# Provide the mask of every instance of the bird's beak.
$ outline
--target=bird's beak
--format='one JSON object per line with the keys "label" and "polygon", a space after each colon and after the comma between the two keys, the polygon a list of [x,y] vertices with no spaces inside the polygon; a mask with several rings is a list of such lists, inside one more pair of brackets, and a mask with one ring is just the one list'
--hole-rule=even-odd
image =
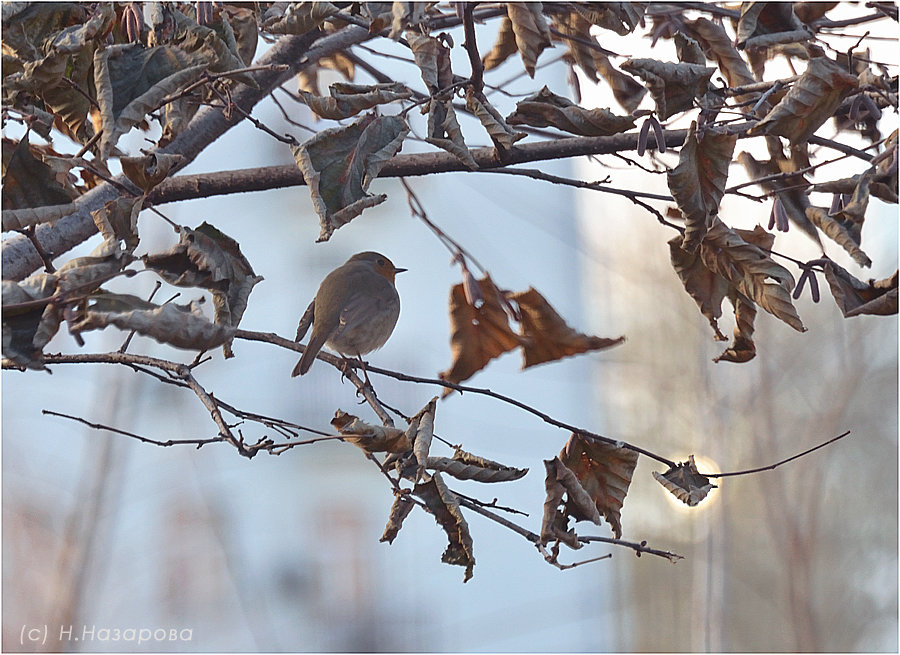
{"label": "bird's beak", "polygon": [[400,273],[408,271],[408,269],[404,268],[396,268],[395,266],[394,271],[394,273]]}

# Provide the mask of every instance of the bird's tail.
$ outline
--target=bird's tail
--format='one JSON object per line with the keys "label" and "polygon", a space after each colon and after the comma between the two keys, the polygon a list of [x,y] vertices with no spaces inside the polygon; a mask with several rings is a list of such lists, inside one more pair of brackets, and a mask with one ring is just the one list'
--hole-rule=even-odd
{"label": "bird's tail", "polygon": [[314,330],[309,342],[304,351],[301,358],[292,371],[292,378],[307,373],[316,357],[328,338],[317,334]]}

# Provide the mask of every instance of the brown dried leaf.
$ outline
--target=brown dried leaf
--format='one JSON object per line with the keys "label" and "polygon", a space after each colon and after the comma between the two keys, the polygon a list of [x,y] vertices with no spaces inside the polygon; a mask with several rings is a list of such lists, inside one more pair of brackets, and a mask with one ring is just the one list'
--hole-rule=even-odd
{"label": "brown dried leaf", "polygon": [[475,561],[473,550],[473,544],[467,523],[461,511],[458,500],[453,492],[447,488],[439,473],[434,473],[428,481],[417,483],[412,492],[423,500],[439,525],[443,528],[448,537],[448,546],[442,556],[442,562],[466,567],[464,582],[472,578]]}
{"label": "brown dried leaf", "polygon": [[549,27],[542,13],[542,2],[508,2],[506,4],[508,17],[511,21],[517,47],[520,53],[526,72],[533,78],[538,57],[544,49],[551,46],[551,41]]}
{"label": "brown dried leaf", "polygon": [[719,220],[715,219],[700,248],[700,257],[707,268],[723,277],[744,297],[799,331],[806,331],[791,301],[790,293],[794,285],[793,277],[785,268],[775,263],[766,250],[770,250],[775,237],[756,225],[753,231],[731,229]]}
{"label": "brown dried leaf", "polygon": [[414,32],[408,32],[406,36],[425,85],[431,95],[451,85],[453,81],[453,76],[450,57],[450,49],[439,39]]}
{"label": "brown dried leaf", "polygon": [[471,170],[476,170],[480,168],[467,147],[453,107],[451,99],[440,101],[434,99],[429,103],[428,125],[428,134],[425,141],[443,149],[452,154]]}
{"label": "brown dried leaf", "polygon": [[[701,17],[692,21],[686,21],[685,25],[691,36],[697,39],[709,58],[715,60],[719,68],[725,77],[729,87],[738,87],[756,82],[746,62],[734,47],[732,41],[721,25],[706,18]],[[741,101],[749,99],[748,97],[740,96]]]}
{"label": "brown dried leaf", "polygon": [[[632,450],[588,439],[574,432],[559,454],[559,460],[574,473],[581,486],[591,499],[591,506],[604,517],[611,527],[616,538],[621,538],[622,530],[620,519],[620,514],[638,459],[638,453]],[[577,520],[595,520],[591,514],[585,514],[582,504],[573,502],[571,494],[565,511]]]}
{"label": "brown dried leaf", "polygon": [[[263,278],[255,274],[250,264],[242,254],[238,243],[205,221],[195,230],[182,227],[179,243],[165,253],[154,255],[145,255],[141,258],[145,266],[154,270],[170,284],[183,287],[200,287],[209,290],[213,297],[216,323],[237,328],[246,308],[250,292]],[[228,342],[223,349],[226,357],[234,356]]]}
{"label": "brown dried leaf", "polygon": [[366,115],[350,125],[323,130],[301,145],[292,148],[295,159],[309,187],[315,209],[320,218],[321,232],[318,241],[327,241],[334,232],[367,209],[386,200],[386,195],[369,196],[367,189],[383,167],[400,149],[409,129],[403,117]]}
{"label": "brown dried leaf", "polygon": [[519,469],[505,466],[496,462],[470,454],[460,449],[456,449],[452,458],[440,457],[429,457],[427,461],[427,468],[433,470],[444,472],[458,479],[467,480],[473,480],[484,483],[506,482],[519,479],[528,473],[528,469]]}
{"label": "brown dried leaf", "polygon": [[636,26],[642,23],[645,10],[649,2],[606,2],[600,3],[590,2],[573,4],[574,9],[593,24],[615,32],[623,36],[632,32]]}
{"label": "brown dried leaf", "polygon": [[509,294],[508,298],[518,304],[520,312],[521,336],[524,360],[523,368],[586,352],[606,349],[624,342],[624,336],[615,339],[603,338],[583,334],[571,328],[539,292],[530,287],[527,291]]}
{"label": "brown dried leaf", "polygon": [[600,75],[610,86],[617,102],[628,112],[634,112],[640,104],[648,90],[633,78],[614,67],[607,56],[593,49],[592,53],[596,68]]}
{"label": "brown dried leaf", "polygon": [[[541,529],[541,543],[546,544],[552,541],[559,541],[574,549],[581,547],[574,529],[568,529],[569,508],[574,505],[582,508],[580,515],[588,516],[596,525],[601,525],[601,518],[590,497],[578,481],[574,473],[563,464],[557,456],[550,460],[544,460],[546,472],[545,481],[546,496]],[[568,497],[564,503],[563,497]]]}
{"label": "brown dried leaf", "polygon": [[847,228],[844,222],[840,221],[829,215],[827,208],[811,206],[806,209],[807,216],[811,221],[815,225],[830,238],[843,248],[853,259],[859,265],[863,267],[870,267],[872,262],[859,246],[853,235]]}
{"label": "brown dried leaf", "polygon": [[193,302],[186,306],[170,303],[151,310],[143,309],[129,309],[131,303],[123,301],[120,295],[115,303],[108,295],[101,305],[96,302],[90,304],[82,319],[73,323],[70,327],[70,332],[77,333],[105,327],[112,325],[126,331],[134,331],[180,349],[205,351],[230,342],[233,338],[235,330],[232,326],[210,322],[202,313],[197,302]]}
{"label": "brown dried leaf", "polygon": [[403,522],[416,504],[406,496],[397,495],[391,507],[388,522],[382,535],[379,541],[391,544],[396,537],[402,527]]}
{"label": "brown dried leaf", "polygon": [[731,294],[729,298],[734,306],[735,314],[734,340],[730,346],[720,355],[712,360],[717,363],[723,361],[738,363],[744,363],[753,359],[756,354],[756,348],[752,336],[754,332],[754,322],[756,314],[756,307],[738,294]]}
{"label": "brown dried leaf", "polygon": [[843,70],[840,66],[825,57],[811,59],[806,70],[776,106],[755,126],[748,131],[748,135],[778,135],[788,138],[792,144],[805,142],[829,119],[849,92],[857,87],[857,78]]}
{"label": "brown dried leaf", "polygon": [[518,132],[509,126],[504,119],[483,94],[475,92],[472,87],[466,87],[466,106],[480,121],[497,148],[507,150],[512,147],[515,142],[527,136],[525,132]]}
{"label": "brown dried leaf", "polygon": [[694,64],[705,66],[707,62],[706,57],[703,51],[700,47],[697,41],[681,32],[677,32],[674,36],[676,51],[679,62]]}
{"label": "brown dried leaf", "polygon": [[139,236],[137,230],[137,219],[143,205],[141,198],[129,197],[121,197],[108,202],[101,208],[90,213],[104,241],[115,242],[123,241],[127,252],[133,253],[139,242]]}
{"label": "brown dried leaf", "polygon": [[330,96],[326,97],[316,95],[302,90],[298,91],[299,95],[315,114],[322,118],[337,120],[347,118],[375,106],[411,97],[412,92],[402,84],[397,82],[371,85],[361,85],[337,82],[329,87]]}
{"label": "brown dried leaf", "polygon": [[30,144],[27,132],[19,142],[6,138],[2,138],[3,182],[0,198],[4,209],[21,209],[68,204],[80,195],[69,185],[61,184],[54,170],[41,160],[37,152]]}
{"label": "brown dried leaf", "polygon": [[680,153],[678,166],[667,173],[668,186],[685,220],[685,231],[682,248],[689,252],[696,252],[713,219],[717,214],[723,195],[737,136],[710,127],[697,136],[696,121],[692,123]]}
{"label": "brown dried leaf", "polygon": [[491,50],[483,59],[483,66],[485,71],[491,70],[497,67],[501,64],[510,56],[517,51],[516,38],[513,30],[512,23],[509,17],[504,17],[501,22],[498,33],[497,40]]}
{"label": "brown dried leaf", "polygon": [[597,71],[593,53],[596,51],[583,42],[596,42],[590,31],[591,23],[579,13],[572,11],[568,13],[560,13],[552,15],[553,27],[563,36],[553,38],[559,38],[567,45],[569,55],[572,61],[580,67],[591,81],[598,82]]}
{"label": "brown dried leaf", "polygon": [[36,370],[43,370],[42,349],[57,332],[62,319],[62,312],[59,305],[50,303],[18,308],[13,305],[50,298],[57,293],[58,275],[38,273],[19,283],[9,280],[2,280],[2,355],[20,366]]}
{"label": "brown dried leaf", "polygon": [[660,120],[664,120],[677,113],[691,108],[695,97],[700,96],[706,93],[709,81],[716,68],[684,63],[671,63],[650,59],[629,59],[621,65],[622,70],[637,75],[643,79],[656,104]]}
{"label": "brown dried leaf", "polygon": [[407,431],[412,443],[412,450],[418,464],[415,480],[417,482],[423,478],[427,464],[428,456],[434,433],[434,421],[438,397],[434,397],[410,420],[410,427]]}
{"label": "brown dried leaf", "polygon": [[794,13],[792,3],[764,2],[742,2],[741,13],[737,28],[736,44],[738,48],[762,48],[777,44],[804,41],[813,36],[812,32],[798,20]]}
{"label": "brown dried leaf", "polygon": [[357,446],[367,453],[381,452],[402,453],[408,452],[412,446],[408,435],[402,430],[388,426],[371,425],[362,421],[353,415],[337,410],[331,422],[332,426],[348,438],[344,440]]}
{"label": "brown dried leaf", "polygon": [[634,118],[630,116],[616,116],[607,109],[585,109],[554,93],[552,93],[545,85],[539,92],[517,103],[515,111],[506,119],[509,124],[518,125],[528,125],[536,127],[553,127],[567,132],[584,136],[609,136],[635,128]]}
{"label": "brown dried leaf", "polygon": [[711,484],[708,478],[699,474],[694,460],[694,456],[690,455],[687,461],[679,464],[662,474],[654,471],[653,476],[665,488],[677,498],[689,506],[695,506],[706,497],[711,489],[716,488],[716,485]]}
{"label": "brown dried leaf", "polygon": [[714,331],[717,340],[723,341],[727,339],[719,329],[717,321],[722,315],[721,303],[727,296],[731,287],[728,281],[708,269],[697,254],[687,252],[681,248],[682,237],[677,236],[668,241],[671,262],[686,291],[696,302],[703,316],[707,318]]}
{"label": "brown dried leaf", "polygon": [[169,176],[170,172],[181,166],[185,159],[181,154],[151,153],[140,157],[121,157],[120,161],[123,172],[130,180],[147,193]]}
{"label": "brown dried leaf", "polygon": [[305,2],[276,3],[262,17],[260,28],[265,31],[274,34],[285,34],[302,35],[320,26],[327,19],[340,11],[338,7],[329,2]]}
{"label": "brown dried leaf", "polygon": [[898,273],[896,272],[889,278],[877,281],[871,279],[868,284],[859,280],[837,264],[829,261],[823,265],[825,276],[828,282],[835,301],[845,317],[851,317],[864,314],[881,315],[890,315],[898,313]]}
{"label": "brown dried leaf", "polygon": [[478,282],[485,300],[477,307],[468,303],[462,283],[452,286],[450,295],[451,349],[453,360],[450,369],[440,374],[441,379],[455,384],[467,379],[483,368],[492,359],[520,345],[522,339],[511,330],[506,312],[503,306],[500,293],[488,275]]}

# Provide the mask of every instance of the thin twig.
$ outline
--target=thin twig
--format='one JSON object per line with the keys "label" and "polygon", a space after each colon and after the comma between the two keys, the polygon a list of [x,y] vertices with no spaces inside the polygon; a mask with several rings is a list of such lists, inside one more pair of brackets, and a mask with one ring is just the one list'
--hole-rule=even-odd
{"label": "thin twig", "polygon": [[804,456],[831,444],[851,434],[849,430],[841,434],[815,446],[802,452],[770,465],[756,468],[724,473],[701,473],[701,475],[710,478],[718,478],[734,476],[746,475],[774,469],[784,464]]}

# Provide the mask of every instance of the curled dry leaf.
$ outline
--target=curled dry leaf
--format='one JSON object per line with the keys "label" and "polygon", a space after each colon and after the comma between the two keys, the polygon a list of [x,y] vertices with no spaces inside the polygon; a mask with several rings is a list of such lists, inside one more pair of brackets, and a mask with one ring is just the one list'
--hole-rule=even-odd
{"label": "curled dry leaf", "polygon": [[467,379],[480,370],[492,359],[520,345],[521,338],[512,331],[499,291],[487,274],[479,283],[484,301],[477,306],[468,303],[462,282],[453,286],[450,295],[451,349],[453,359],[450,369],[440,374],[441,379],[455,384]]}
{"label": "curled dry leaf", "polygon": [[756,354],[756,348],[753,338],[756,309],[755,305],[737,294],[732,293],[728,296],[734,306],[735,316],[735,327],[733,333],[733,342],[722,354],[712,360],[716,362],[725,361],[736,363],[744,363],[753,359]]}
{"label": "curled dry leaf", "polygon": [[[685,22],[685,26],[691,36],[696,39],[705,52],[706,56],[715,61],[725,77],[729,87],[738,87],[756,82],[746,62],[740,54],[734,47],[731,39],[726,32],[723,26],[704,17]],[[739,101],[749,100],[749,96],[739,96]]]}
{"label": "curled dry leaf", "polygon": [[139,237],[137,229],[137,219],[142,207],[142,199],[137,197],[120,197],[108,202],[101,208],[91,212],[93,220],[104,240],[108,242],[116,243],[120,241],[124,242],[127,253],[133,253],[139,242]]}
{"label": "curled dry leaf", "polygon": [[605,2],[603,3],[578,3],[573,5],[576,11],[593,24],[623,36],[632,32],[636,26],[643,22],[644,12],[649,2]]}
{"label": "curled dry leaf", "polygon": [[430,94],[433,95],[452,84],[453,80],[449,48],[437,38],[410,31],[405,35],[412,51],[415,62],[419,69],[423,80]]}
{"label": "curled dry leaf", "polygon": [[741,11],[737,26],[736,44],[738,48],[754,49],[763,48],[776,44],[793,43],[809,39],[813,33],[794,15],[793,3],[745,2],[741,6]]}
{"label": "curled dry leaf", "polygon": [[545,481],[546,496],[541,529],[541,543],[546,544],[552,541],[559,541],[574,549],[581,547],[574,529],[568,529],[568,521],[572,506],[580,508],[578,515],[586,518],[601,526],[601,518],[590,497],[581,485],[573,472],[564,465],[557,456],[551,460],[544,460],[546,472]]}
{"label": "curled dry leaf", "polygon": [[794,285],[793,277],[785,268],[775,263],[767,252],[774,242],[774,237],[758,225],[752,231],[742,230],[733,230],[716,218],[704,239],[699,252],[704,266],[726,279],[743,296],[798,331],[806,331],[791,301],[790,293]]}
{"label": "curled dry leaf", "polygon": [[718,213],[719,205],[722,200],[737,136],[712,128],[705,129],[698,138],[696,121],[692,123],[680,153],[678,166],[667,173],[668,186],[685,220],[685,233],[681,248],[689,252],[696,252],[713,219]]}
{"label": "curled dry leaf", "polygon": [[[135,297],[108,295],[101,303],[89,304],[82,319],[75,322],[70,326],[70,332],[76,333],[103,328],[112,325],[126,331],[133,331],[181,349],[200,351],[205,351],[230,342],[234,335],[235,328],[210,321],[203,315],[197,302],[184,306],[171,303],[151,309],[133,309]],[[141,300],[137,307],[144,307],[146,302]]]}
{"label": "curled dry leaf", "polygon": [[[10,280],[2,280],[2,355],[20,366],[41,371],[45,368],[41,357],[43,348],[57,332],[62,319],[61,307],[54,303],[31,305],[32,301],[52,298],[56,292],[59,279],[55,274],[37,273],[18,283]],[[25,303],[30,303],[24,307],[15,307]]]}
{"label": "curled dry leaf", "polygon": [[397,82],[371,85],[363,85],[343,83],[333,83],[329,88],[330,96],[326,97],[316,95],[302,90],[298,91],[299,95],[315,114],[322,118],[337,120],[347,118],[375,106],[411,97],[412,92],[402,84]]}
{"label": "curled dry leaf", "polygon": [[121,157],[120,161],[123,172],[130,180],[147,193],[169,176],[169,173],[181,166],[185,159],[181,154],[151,153],[140,157]]}
{"label": "curled dry leaf", "polygon": [[427,461],[427,469],[440,471],[462,480],[473,480],[484,483],[506,482],[519,479],[528,473],[528,469],[519,469],[506,466],[488,459],[477,456],[457,448],[452,458],[438,457],[429,457]]}
{"label": "curled dry leaf", "polygon": [[412,446],[408,435],[402,430],[388,426],[371,425],[350,414],[337,410],[331,422],[332,426],[347,438],[344,440],[357,446],[367,453],[381,452],[402,453],[408,452]]}
{"label": "curled dry leaf", "polygon": [[608,136],[626,131],[635,127],[634,118],[630,116],[616,116],[607,109],[585,109],[563,97],[552,93],[545,85],[539,92],[517,103],[515,111],[506,119],[509,124],[518,125],[528,125],[536,127],[553,127],[567,132],[584,136]]}
{"label": "curled dry leaf", "polygon": [[523,354],[524,358],[523,368],[586,352],[606,349],[624,342],[625,336],[613,339],[582,334],[571,328],[539,292],[532,288],[524,292],[509,294],[509,299],[515,302],[519,308]]}
{"label": "curled dry leaf", "polygon": [[504,150],[511,148],[515,142],[525,137],[526,133],[516,131],[508,125],[506,121],[482,93],[476,93],[471,86],[466,88],[466,107],[478,118],[490,137],[495,146]]}
{"label": "curled dry leaf", "polygon": [[385,195],[371,196],[366,191],[383,167],[400,149],[409,129],[403,117],[366,115],[349,126],[323,130],[301,145],[292,148],[295,159],[309,187],[315,209],[320,218],[321,232],[318,241],[327,241],[335,230],[349,222],[367,208],[387,200]]}
{"label": "curled dry leaf", "polygon": [[827,208],[811,206],[806,209],[806,214],[810,221],[827,236],[843,248],[857,264],[863,267],[870,267],[872,262],[858,244],[843,222],[837,220],[830,215]]}
{"label": "curled dry leaf", "polygon": [[[591,440],[574,432],[557,457],[573,473],[590,499],[592,508],[605,518],[617,539],[622,533],[620,514],[638,459],[638,453],[632,450],[601,442]],[[586,513],[581,503],[573,502],[570,494],[570,504],[567,504],[566,511],[577,520],[593,520],[593,513]]]}
{"label": "curled dry leaf", "polygon": [[427,481],[416,484],[413,493],[424,501],[437,522],[444,530],[448,537],[448,546],[442,556],[442,562],[465,567],[464,583],[471,579],[475,562],[472,540],[467,523],[463,515],[457,497],[447,487],[439,473],[434,473]]}
{"label": "curled dry leaf", "polygon": [[684,503],[690,506],[695,506],[706,497],[711,489],[716,488],[716,485],[711,484],[708,478],[699,474],[694,460],[694,456],[690,455],[687,461],[679,464],[662,474],[654,471],[653,476],[667,490]]}
{"label": "curled dry leaf", "polygon": [[777,135],[785,137],[793,144],[806,142],[825,121],[831,118],[845,96],[853,89],[857,88],[857,78],[844,70],[837,64],[825,57],[818,57],[810,60],[806,70],[776,106],[755,126],[748,131],[748,135]]}
{"label": "curled dry leaf", "polygon": [[302,35],[320,26],[327,19],[340,11],[339,7],[329,2],[309,2],[274,3],[261,17],[260,27],[265,31],[274,34],[285,34]]}
{"label": "curled dry leaf", "polygon": [[432,100],[429,104],[429,110],[427,126],[428,134],[425,141],[443,149],[452,154],[471,170],[477,170],[479,166],[472,156],[466,144],[453,107],[451,98],[444,101]]}
{"label": "curled dry leaf", "polygon": [[409,438],[412,443],[412,450],[418,465],[415,479],[416,483],[424,477],[430,449],[434,434],[434,421],[438,397],[434,397],[411,419],[408,433],[412,433]]}
{"label": "curled dry leaf", "polygon": [[390,510],[388,521],[383,533],[379,541],[391,544],[398,534],[406,517],[411,511],[416,504],[407,497],[402,495],[396,495]]}
{"label": "curled dry leaf", "polygon": [[597,70],[593,54],[595,50],[586,43],[597,43],[590,31],[592,24],[578,12],[572,10],[568,13],[557,13],[552,15],[553,26],[561,36],[553,35],[554,40],[558,38],[568,46],[568,53],[574,63],[580,67],[591,81],[598,82]]}
{"label": "curled dry leaf", "polygon": [[68,204],[78,196],[78,192],[69,185],[61,184],[52,168],[42,161],[30,144],[27,132],[18,142],[7,138],[2,139],[3,163],[3,184],[0,193],[4,210],[31,208]]}
{"label": "curled dry leaf", "polygon": [[706,56],[697,41],[681,32],[677,32],[674,36],[677,56],[680,62],[706,66]]}
{"label": "curled dry leaf", "polygon": [[630,59],[620,65],[622,69],[643,79],[655,102],[660,119],[665,120],[675,114],[691,108],[695,98],[706,93],[709,81],[716,69],[689,63],[671,63],[650,59]]}
{"label": "curled dry leaf", "polygon": [[898,313],[898,273],[896,272],[889,278],[877,281],[871,280],[867,283],[862,282],[834,262],[826,261],[823,265],[825,276],[835,301],[845,317],[851,317],[865,314],[878,315],[892,315]]}
{"label": "curled dry leaf", "polygon": [[513,30],[512,22],[508,17],[504,17],[501,21],[496,42],[490,51],[483,57],[483,66],[485,71],[491,70],[497,67],[501,64],[510,56],[517,51],[517,47],[515,34]]}
{"label": "curled dry leaf", "polygon": [[628,112],[634,112],[640,104],[647,92],[646,88],[630,76],[615,68],[607,56],[595,50],[592,50],[595,66],[600,75],[609,85],[617,102]]}
{"label": "curled dry leaf", "polygon": [[[239,244],[210,224],[204,222],[195,230],[182,226],[179,243],[165,253],[142,256],[145,266],[155,271],[171,285],[183,287],[199,287],[209,290],[213,297],[216,323],[236,328],[246,308],[250,292],[263,278],[255,274],[251,266],[241,252]],[[224,345],[225,357],[233,356],[229,342]]]}
{"label": "curled dry leaf", "polygon": [[516,44],[521,56],[526,71],[533,79],[537,60],[543,50],[551,46],[550,29],[542,13],[542,2],[508,2],[506,4],[508,16],[511,22]]}

